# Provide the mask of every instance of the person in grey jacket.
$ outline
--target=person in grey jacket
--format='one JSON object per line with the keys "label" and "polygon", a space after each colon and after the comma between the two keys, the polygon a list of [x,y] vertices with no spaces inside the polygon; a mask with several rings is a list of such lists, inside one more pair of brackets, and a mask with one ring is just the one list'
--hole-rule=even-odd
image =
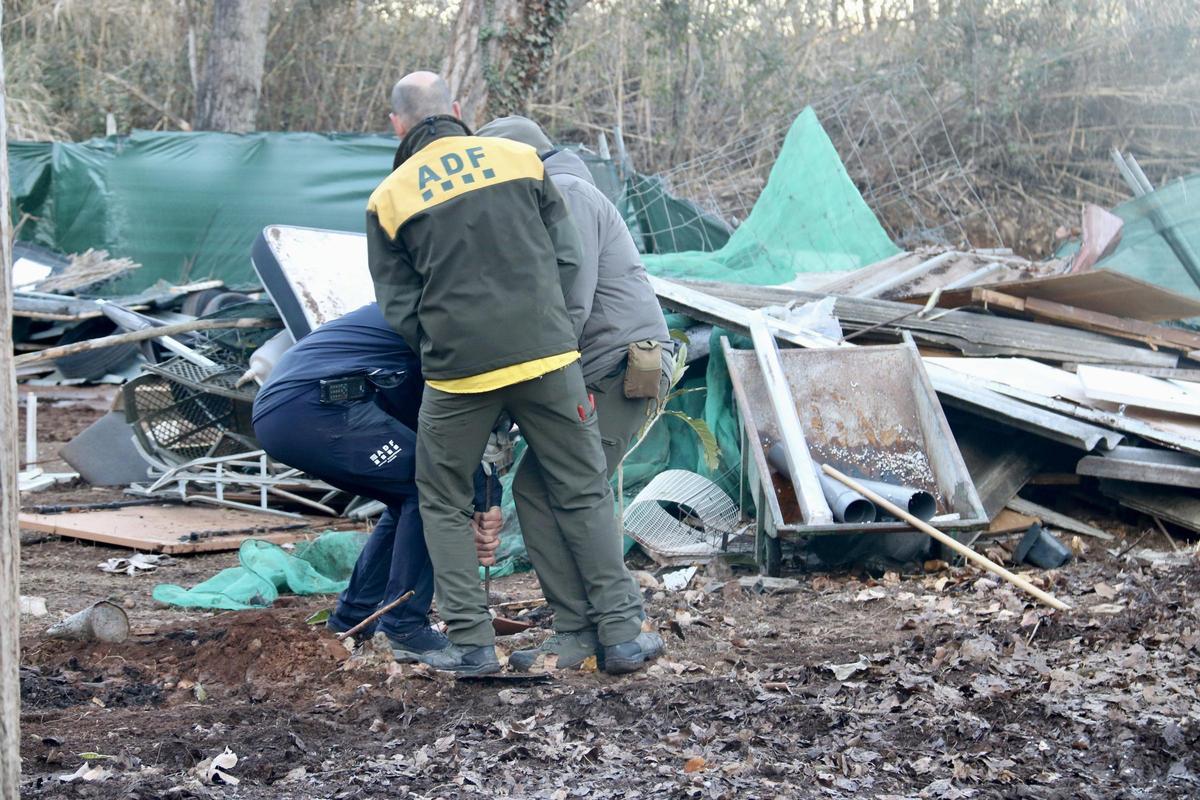
{"label": "person in grey jacket", "polygon": [[[518,115],[490,121],[477,135],[511,139],[534,147],[543,161],[546,173],[564,198],[582,245],[582,256],[574,282],[566,293],[567,310],[578,337],[584,381],[594,402],[610,479],[635,437],[666,396],[674,366],[673,347],[659,303],[650,284],[633,239],[619,211],[595,185],[585,164],[575,153],[557,149],[536,123]],[[578,575],[568,570],[538,570],[545,598],[555,610],[555,634],[537,648],[514,652],[509,661],[516,669],[529,669],[543,656],[555,656],[557,668],[579,668],[591,656],[601,653],[591,610]],[[547,492],[544,476],[534,453],[526,453],[513,482],[513,492],[527,549],[535,563],[567,565],[574,563],[563,556],[566,546]],[[481,541],[481,554],[496,545],[499,539]],[[639,592],[632,577],[628,578],[629,592]]]}

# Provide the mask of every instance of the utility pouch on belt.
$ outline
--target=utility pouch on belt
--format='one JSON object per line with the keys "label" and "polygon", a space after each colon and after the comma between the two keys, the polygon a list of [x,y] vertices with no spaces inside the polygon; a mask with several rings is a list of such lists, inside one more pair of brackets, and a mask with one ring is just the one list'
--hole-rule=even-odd
{"label": "utility pouch on belt", "polygon": [[631,343],[628,347],[628,356],[624,382],[624,396],[629,399],[658,398],[662,376],[662,346],[658,342],[647,340]]}

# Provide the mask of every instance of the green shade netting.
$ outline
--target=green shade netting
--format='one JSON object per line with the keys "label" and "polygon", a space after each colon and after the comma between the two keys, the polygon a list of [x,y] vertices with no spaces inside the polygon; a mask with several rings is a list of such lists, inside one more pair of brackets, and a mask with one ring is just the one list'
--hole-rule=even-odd
{"label": "green shade netting", "polygon": [[301,595],[334,594],[344,590],[368,534],[355,531],[326,532],[311,542],[298,543],[291,552],[277,545],[249,538],[238,548],[240,566],[226,569],[191,589],[169,584],[158,584],[153,591],[153,599],[173,606],[214,609],[240,610],[270,607],[282,593]]}
{"label": "green shade netting", "polygon": [[[1177,240],[1200,258],[1200,173],[1171,182],[1147,196],[1129,200],[1111,210],[1124,220],[1120,242],[1114,252],[1097,263],[1096,268],[1114,270],[1193,298],[1200,298],[1200,290],[1182,265],[1177,254],[1160,231],[1171,231]],[[1063,257],[1072,255],[1079,249],[1078,241],[1064,245],[1056,255]]]}
{"label": "green shade netting", "polygon": [[724,245],[713,252],[689,252],[647,255],[644,260],[650,273],[663,277],[768,285],[790,282],[799,273],[848,271],[899,253],[847,174],[836,151],[812,109],[807,107],[792,124],[765,187],[747,219],[736,229]]}

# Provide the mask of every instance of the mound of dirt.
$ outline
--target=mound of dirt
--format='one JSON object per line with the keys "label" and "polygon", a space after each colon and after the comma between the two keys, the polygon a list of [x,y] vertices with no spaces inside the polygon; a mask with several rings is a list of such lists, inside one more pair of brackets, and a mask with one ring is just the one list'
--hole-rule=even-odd
{"label": "mound of dirt", "polygon": [[130,688],[139,685],[155,687],[157,701],[176,702],[214,692],[259,702],[267,698],[285,703],[301,695],[309,697],[349,656],[345,649],[328,631],[305,624],[303,611],[273,611],[228,613],[201,620],[189,626],[177,625],[118,644],[48,641],[25,655],[32,668],[23,673],[23,699],[33,706],[65,707],[98,698],[108,704],[105,692],[114,693],[119,685],[125,693],[150,698],[154,693]]}

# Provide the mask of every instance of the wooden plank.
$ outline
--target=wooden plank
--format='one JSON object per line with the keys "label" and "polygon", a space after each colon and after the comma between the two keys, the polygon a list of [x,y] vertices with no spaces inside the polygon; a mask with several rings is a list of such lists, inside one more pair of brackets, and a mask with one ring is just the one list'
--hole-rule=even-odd
{"label": "wooden plank", "polygon": [[144,506],[60,514],[20,514],[19,521],[23,529],[135,549],[140,551],[179,554],[237,549],[247,538],[258,538],[279,544],[304,538],[311,528],[330,528],[329,520],[313,518],[294,519],[272,514],[220,508],[172,505],[168,506]]}
{"label": "wooden plank", "polygon": [[1037,298],[1022,298],[1002,293],[991,289],[976,287],[971,294],[972,303],[988,309],[999,308],[1077,328],[1140,342],[1157,347],[1166,347],[1186,352],[1200,348],[1200,335],[1192,332],[1119,317]]}
{"label": "wooden plank", "polygon": [[[17,392],[13,358],[12,291],[12,222],[10,207],[5,81],[3,49],[0,44],[0,799],[18,798],[21,794],[19,648],[20,621],[19,604],[19,528],[17,522],[19,495],[17,484],[18,466]],[[4,15],[0,5],[0,24]]]}
{"label": "wooden plank", "polygon": [[1038,517],[1018,513],[1005,507],[991,522],[985,534],[991,536],[1027,531],[1033,525],[1040,521]]}
{"label": "wooden plank", "polygon": [[[1115,271],[1102,269],[1086,272],[1017,281],[987,283],[986,288],[1021,298],[1033,297],[1124,318],[1149,322],[1161,322],[1200,316],[1200,301]],[[939,307],[954,308],[970,304],[971,289],[943,292],[939,300]],[[924,304],[929,295],[905,299],[909,302]]]}
{"label": "wooden plank", "polygon": [[1107,532],[1069,516],[1019,497],[1012,499],[1006,507],[1021,514],[1039,518],[1047,526],[1061,529],[1107,541],[1112,541],[1115,537]]}
{"label": "wooden plank", "polygon": [[1104,369],[1082,364],[1077,371],[1077,375],[1089,399],[1112,403],[1121,406],[1133,406],[1158,411],[1191,416],[1200,416],[1200,395],[1159,379],[1137,374]]}
{"label": "wooden plank", "polygon": [[1147,483],[1188,488],[1200,488],[1200,458],[1188,454],[1171,451],[1121,446],[1102,456],[1086,456],[1077,463],[1077,472],[1081,475],[1088,475],[1141,483]]}
{"label": "wooden plank", "polygon": [[1175,524],[1200,533],[1200,499],[1194,492],[1172,488],[1167,488],[1102,479],[1100,483],[1101,492],[1117,501],[1124,506]]}
{"label": "wooden plank", "polygon": [[959,412],[950,418],[954,437],[981,501],[985,515],[990,519],[996,518],[1045,462],[1047,445],[1039,437],[1020,431],[1012,431],[1003,436],[998,436],[995,424],[980,423],[975,416]]}
{"label": "wooden plank", "polygon": [[[1113,370],[1141,374],[1163,379],[1196,382],[1200,382],[1200,369],[1162,368],[1100,363],[1093,365]],[[1071,362],[1064,362],[1063,368],[1072,372],[1077,371],[1079,364]]]}
{"label": "wooden plank", "polygon": [[749,326],[757,358],[764,377],[779,428],[786,460],[802,518],[806,525],[832,524],[833,517],[820,485],[815,466],[812,460],[796,408],[796,402],[789,387],[774,338],[768,328],[765,316],[759,311],[750,314]]}
{"label": "wooden plank", "polygon": [[[966,384],[1020,400],[1022,406],[1032,405],[1097,426],[1095,430],[1110,434],[1111,430],[1122,431],[1174,449],[1200,454],[1200,420],[1191,417],[1130,407],[1123,410],[1108,407],[1092,408],[1051,396],[1053,388],[1034,389],[1014,387],[968,374],[955,373],[950,370],[957,363],[971,364],[974,359],[926,359],[926,366],[935,382],[944,378],[944,372]],[[1120,436],[1114,435],[1103,438],[1107,450],[1120,444]],[[969,409],[986,416],[991,412],[986,405],[976,403]],[[1041,430],[1032,431],[1054,438],[1054,431],[1042,425]],[[1101,440],[1097,439],[1081,449],[1092,450]],[[939,393],[946,394],[940,382],[938,388]]]}
{"label": "wooden plank", "polygon": [[[919,310],[909,303],[840,296],[835,298],[835,314],[847,330],[857,330],[878,325],[881,335],[894,336],[905,329],[922,342],[952,346],[969,356],[1024,356],[1046,360],[1091,363],[1116,363],[1161,367],[1176,367],[1179,361],[1178,353],[1151,350],[1107,335],[1029,320],[989,315],[961,310],[931,314],[924,318],[917,315]],[[826,295],[781,288],[697,281],[676,283],[747,308],[754,308],[823,299]]]}

